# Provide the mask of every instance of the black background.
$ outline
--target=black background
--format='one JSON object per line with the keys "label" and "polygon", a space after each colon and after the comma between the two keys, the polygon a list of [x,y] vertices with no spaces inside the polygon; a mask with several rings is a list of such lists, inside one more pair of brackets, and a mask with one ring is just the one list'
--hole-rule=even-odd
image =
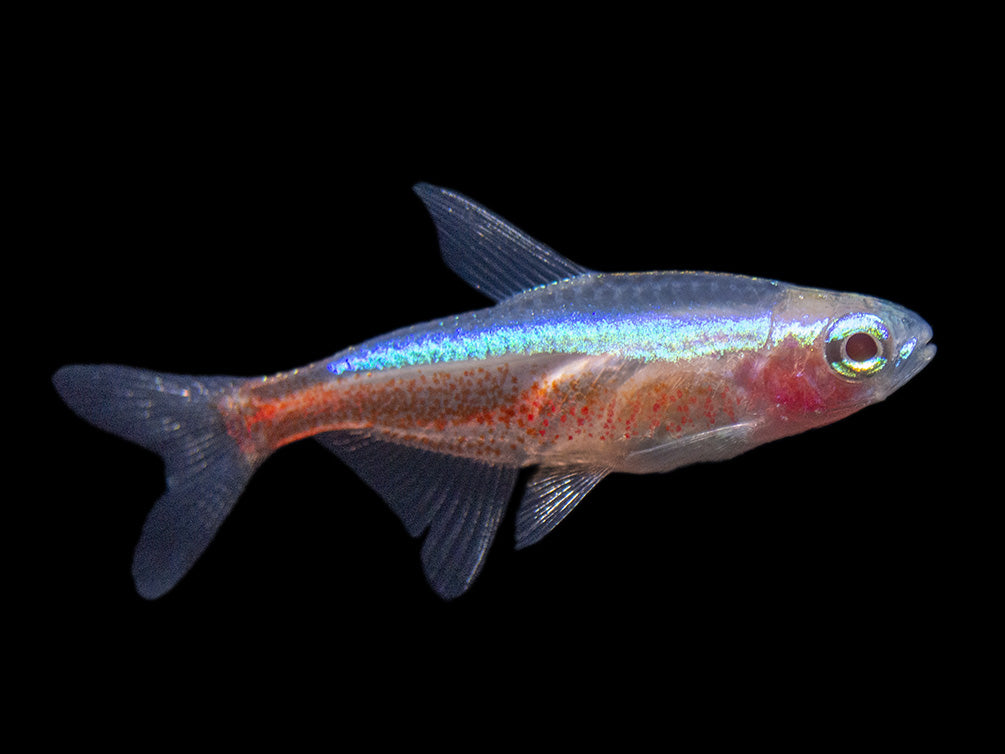
{"label": "black background", "polygon": [[[958,290],[946,271],[968,267],[973,206],[960,197],[968,160],[957,114],[965,97],[930,49],[889,60],[876,48],[866,59],[838,45],[805,65],[767,50],[683,66],[681,56],[641,50],[629,61],[558,62],[539,75],[499,74],[432,55],[376,73],[373,60],[291,45],[280,53],[251,45],[219,54],[164,43],[147,56],[138,43],[111,53],[97,49],[51,71],[52,86],[27,113],[33,168],[22,193],[32,231],[25,255],[38,268],[48,320],[35,340],[47,466],[31,496],[30,611],[57,632],[66,663],[100,658],[182,673],[200,662],[258,672],[305,673],[366,689],[378,679],[444,679],[456,685],[611,673],[627,685],[650,675],[710,694],[720,683],[756,694],[767,677],[797,689],[854,681],[878,705],[888,689],[926,699],[955,664],[943,641],[970,602],[961,585],[977,566],[962,558],[970,525],[949,485],[958,482],[949,384],[960,349],[952,321]],[[421,180],[458,189],[581,264],[600,270],[708,269],[872,294],[912,307],[932,325],[940,351],[932,365],[885,402],[832,426],[763,447],[725,464],[701,465],[654,477],[611,476],[540,545],[514,553],[511,509],[477,583],[463,598],[445,604],[424,583],[415,542],[378,498],[334,457],[310,441],[283,448],[261,468],[204,557],[174,591],[152,603],[135,595],[128,568],[140,527],[163,482],[158,458],[84,425],[59,403],[47,380],[62,363],[111,362],[176,373],[259,375],[309,363],[381,332],[487,303],[441,264],[432,224],[410,187]]]}

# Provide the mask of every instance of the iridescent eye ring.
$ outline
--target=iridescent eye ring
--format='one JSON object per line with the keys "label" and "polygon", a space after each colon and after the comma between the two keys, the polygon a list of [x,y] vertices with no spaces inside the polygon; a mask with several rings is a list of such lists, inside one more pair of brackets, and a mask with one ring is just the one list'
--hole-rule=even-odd
{"label": "iridescent eye ring", "polygon": [[878,373],[888,361],[887,347],[890,331],[879,317],[866,313],[853,313],[841,317],[832,324],[827,334],[825,344],[825,354],[831,368],[840,375],[850,378],[858,378]]}

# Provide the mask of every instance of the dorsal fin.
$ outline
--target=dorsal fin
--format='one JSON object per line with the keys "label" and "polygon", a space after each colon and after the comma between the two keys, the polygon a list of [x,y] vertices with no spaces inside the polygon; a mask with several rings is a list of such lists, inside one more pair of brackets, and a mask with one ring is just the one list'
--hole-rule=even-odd
{"label": "dorsal fin", "polygon": [[499,301],[531,288],[591,272],[592,271],[567,259],[545,245],[538,242],[504,220],[461,194],[420,182],[413,189],[424,203],[437,228],[443,259],[452,270],[471,285],[495,300]]}

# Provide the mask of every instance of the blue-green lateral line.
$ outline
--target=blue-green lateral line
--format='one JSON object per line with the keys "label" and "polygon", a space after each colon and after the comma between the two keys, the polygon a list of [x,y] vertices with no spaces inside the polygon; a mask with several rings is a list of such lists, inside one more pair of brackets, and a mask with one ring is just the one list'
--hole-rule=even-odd
{"label": "blue-green lateral line", "polygon": [[449,328],[445,321],[442,328],[415,334],[400,341],[393,341],[342,354],[328,365],[328,369],[337,375],[352,371],[373,371],[431,364],[479,360],[509,355],[532,355],[558,353],[591,355],[612,354],[628,359],[676,361],[761,348],[767,341],[771,324],[770,311],[755,315],[738,317],[714,316],[692,318],[652,317],[629,318],[581,317],[519,324],[505,323],[467,331]]}

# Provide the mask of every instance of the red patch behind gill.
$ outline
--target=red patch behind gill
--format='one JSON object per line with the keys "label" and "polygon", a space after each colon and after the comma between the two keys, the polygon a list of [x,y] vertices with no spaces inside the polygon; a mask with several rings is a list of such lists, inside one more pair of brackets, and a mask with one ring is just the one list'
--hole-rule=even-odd
{"label": "red patch behind gill", "polygon": [[836,376],[826,363],[818,345],[803,346],[794,338],[788,338],[771,350],[764,360],[753,366],[750,381],[751,392],[771,408],[789,419],[811,419],[823,413],[846,407],[854,398],[856,386]]}

